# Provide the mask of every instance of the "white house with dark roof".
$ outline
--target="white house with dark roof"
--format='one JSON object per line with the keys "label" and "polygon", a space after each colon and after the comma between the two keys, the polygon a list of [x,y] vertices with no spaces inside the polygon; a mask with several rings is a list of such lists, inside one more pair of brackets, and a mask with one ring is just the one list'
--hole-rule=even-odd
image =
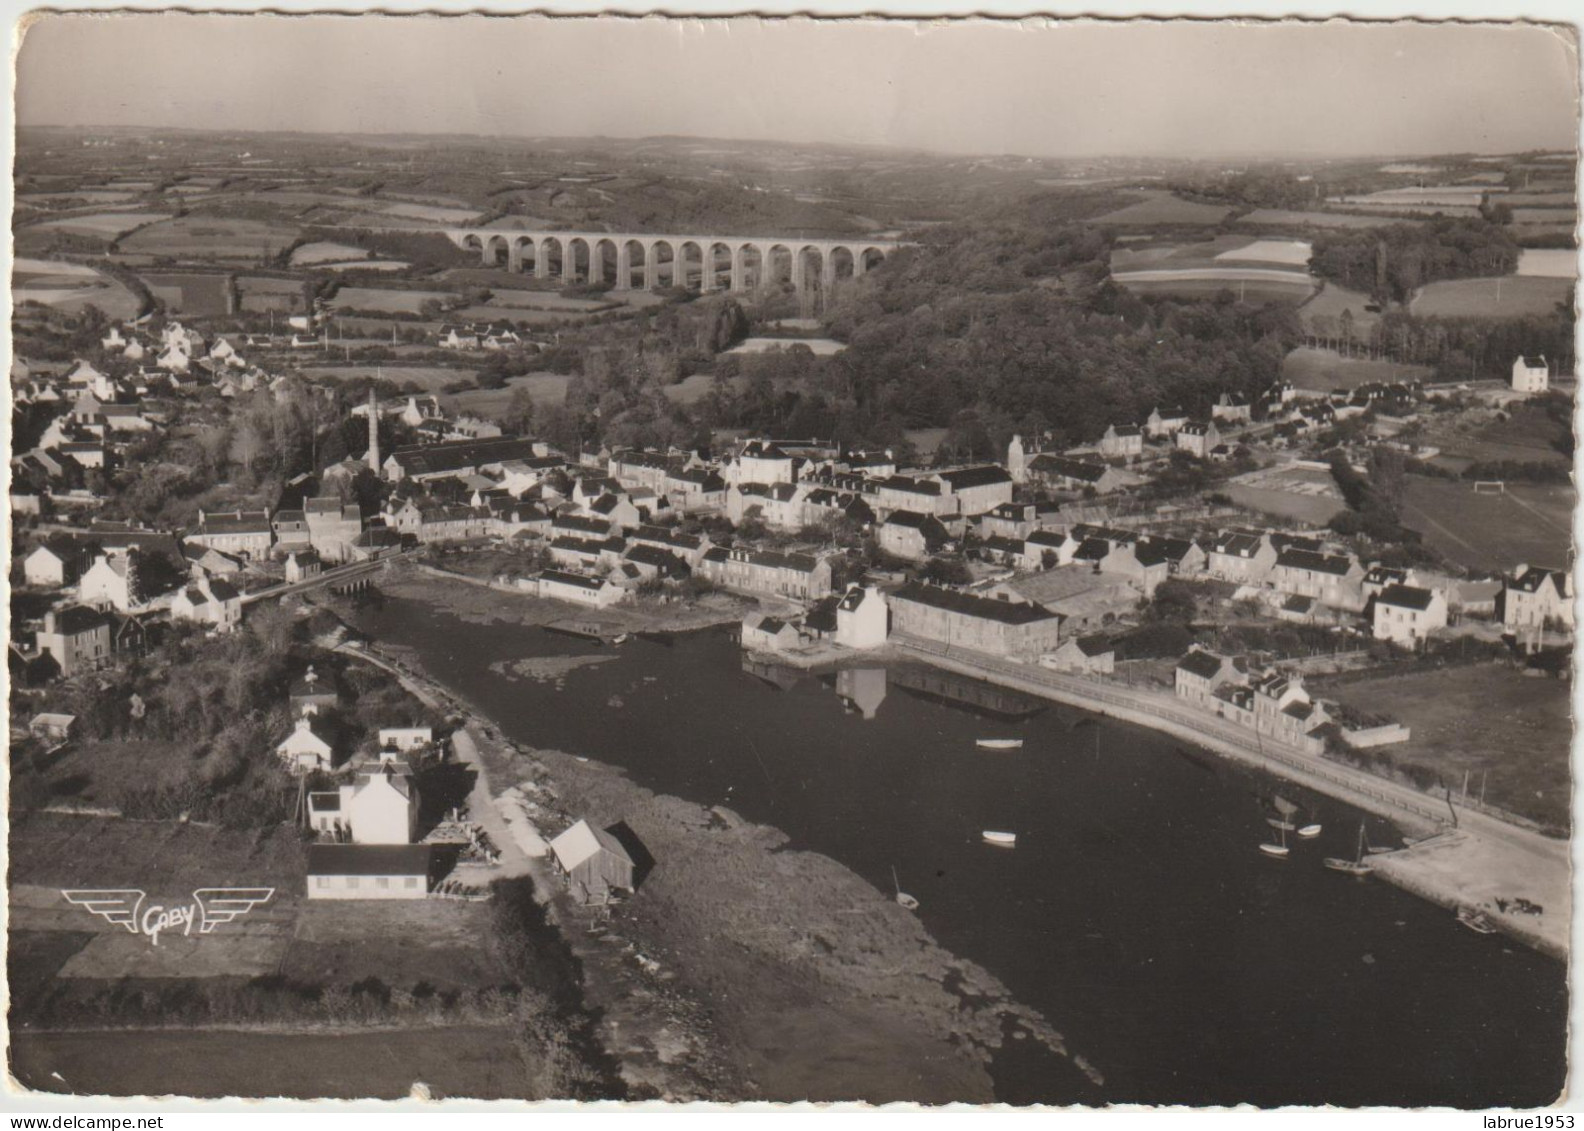
{"label": "white house with dark roof", "polygon": [[317,770],[329,770],[333,757],[332,747],[312,729],[311,717],[300,716],[296,721],[293,731],[277,745],[276,752],[293,772],[304,773]]}
{"label": "white house with dark roof", "polygon": [[532,583],[537,595],[543,598],[566,601],[587,606],[603,608],[627,599],[628,591],[603,578],[588,576],[556,570],[544,570]]}
{"label": "white house with dark roof", "polygon": [[1175,670],[1175,693],[1177,697],[1199,707],[1211,710],[1215,709],[1214,693],[1224,684],[1237,677],[1238,673],[1231,658],[1195,646],[1178,661]]}
{"label": "white house with dark roof", "polygon": [[889,609],[885,594],[877,586],[850,585],[837,604],[835,642],[842,646],[855,649],[870,649],[884,646],[889,632]]}
{"label": "white house with dark roof", "polygon": [[1220,433],[1213,420],[1206,422],[1188,422],[1175,431],[1175,446],[1177,450],[1185,451],[1198,458],[1207,459],[1215,447],[1220,444]]}
{"label": "white house with dark roof", "polygon": [[[427,899],[431,878],[431,851],[429,845],[367,845],[344,843],[323,843],[307,846],[307,898],[313,899]],[[329,803],[337,795],[315,795],[315,800]]]}
{"label": "white house with dark roof", "polygon": [[1267,535],[1258,531],[1234,530],[1216,534],[1206,547],[1206,572],[1219,579],[1240,584],[1262,584],[1268,577],[1277,560],[1277,550]]}
{"label": "white house with dark roof", "polygon": [[1107,459],[1121,458],[1126,459],[1142,455],[1143,447],[1143,430],[1137,425],[1117,425],[1113,423],[1108,426],[1105,432],[1095,446],[1098,454]]}
{"label": "white house with dark roof", "polygon": [[1373,635],[1375,639],[1413,647],[1437,630],[1445,628],[1448,622],[1448,605],[1446,597],[1441,591],[1402,584],[1392,584],[1373,598]]}
{"label": "white house with dark roof", "polygon": [[189,621],[209,625],[224,633],[240,625],[242,614],[241,595],[230,583],[222,579],[203,576],[178,591],[171,602],[171,617],[173,621]]}
{"label": "white house with dark roof", "polygon": [[970,517],[983,514],[1002,504],[1012,502],[1013,480],[1007,470],[997,465],[984,465],[938,472],[934,477],[956,501],[954,513]]}
{"label": "white house with dark roof", "polygon": [[1561,627],[1571,631],[1575,623],[1571,577],[1567,572],[1520,564],[1512,577],[1503,579],[1500,604],[1503,625],[1510,629]]}
{"label": "white house with dark roof", "polygon": [[1544,355],[1536,357],[1519,356],[1515,359],[1512,369],[1511,386],[1514,391],[1529,394],[1545,392],[1549,387],[1549,365]]}

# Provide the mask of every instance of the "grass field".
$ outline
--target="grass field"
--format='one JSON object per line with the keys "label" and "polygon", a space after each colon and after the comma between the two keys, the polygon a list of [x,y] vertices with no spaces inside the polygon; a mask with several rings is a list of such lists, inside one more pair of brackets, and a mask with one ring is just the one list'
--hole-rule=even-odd
{"label": "grass field", "polygon": [[1350,312],[1356,334],[1366,337],[1380,319],[1380,312],[1366,309],[1373,303],[1367,294],[1345,288],[1328,281],[1300,309],[1299,314],[1305,328],[1314,333],[1316,319],[1327,318],[1335,320],[1330,332],[1335,333],[1339,326],[1339,320],[1344,312]]}
{"label": "grass field", "polygon": [[1238,218],[1238,222],[1259,225],[1299,227],[1307,226],[1325,228],[1370,227],[1380,226],[1379,218],[1335,212],[1317,211],[1303,211],[1263,208],[1254,210]]}
{"label": "grass field", "polygon": [[95,806],[116,807],[123,790],[129,787],[175,784],[190,773],[195,763],[191,747],[169,742],[72,742],[46,770],[47,779],[55,796]]}
{"label": "grass field", "polygon": [[256,220],[189,215],[150,226],[133,234],[123,244],[124,250],[193,259],[253,259],[278,252],[298,237],[296,228]]}
{"label": "grass field", "polygon": [[44,222],[34,226],[38,228],[113,239],[140,226],[162,220],[166,214],[161,213],[108,212],[73,216]]}
{"label": "grass field", "polygon": [[1347,358],[1333,351],[1300,347],[1287,354],[1282,364],[1281,377],[1298,388],[1321,391],[1350,390],[1362,384],[1377,382],[1388,383],[1423,379],[1431,373],[1427,366],[1400,365],[1387,361]]}
{"label": "grass field", "polygon": [[1521,563],[1565,567],[1571,544],[1571,520],[1576,497],[1572,487],[1509,484],[1505,495],[1476,494],[1469,483],[1409,475],[1401,515],[1404,524],[1422,534],[1426,543],[1453,561],[1475,571],[1509,571]]}
{"label": "grass field", "polygon": [[689,376],[677,384],[666,386],[663,390],[664,395],[675,404],[691,405],[696,403],[708,394],[714,383],[714,377],[710,374],[699,373]]}
{"label": "grass field", "polygon": [[1416,316],[1469,317],[1511,317],[1548,313],[1565,300],[1572,286],[1572,279],[1537,276],[1506,276],[1508,277],[1447,280],[1430,284],[1420,289],[1410,303],[1410,311]]}
{"label": "grass field", "polygon": [[456,297],[449,292],[441,291],[414,291],[374,288],[344,287],[337,291],[334,301],[337,308],[370,311],[419,313],[425,301],[434,300],[443,303]]}
{"label": "grass field", "polygon": [[79,313],[86,305],[94,305],[112,319],[126,319],[136,316],[140,306],[139,298],[119,282],[87,266],[19,258],[13,262],[12,297],[14,303],[35,301],[68,313]]}
{"label": "grass field", "polygon": [[1338,498],[1300,493],[1269,487],[1262,487],[1233,483],[1222,489],[1238,505],[1308,525],[1323,526],[1334,516],[1347,508],[1344,502]]}
{"label": "grass field", "polygon": [[1306,275],[1287,271],[1227,267],[1223,268],[1195,268],[1126,273],[1112,276],[1117,283],[1140,294],[1170,294],[1188,298],[1209,297],[1228,291],[1247,303],[1282,302],[1302,303],[1313,291],[1316,283]]}
{"label": "grass field", "polygon": [[1578,276],[1579,260],[1578,253],[1571,249],[1543,249],[1525,248],[1520,253],[1516,274],[1525,277],[1544,277],[1573,279]]}
{"label": "grass field", "polygon": [[1220,223],[1231,211],[1229,207],[1193,203],[1164,192],[1140,194],[1144,197],[1137,202],[1098,217],[1093,221],[1098,224],[1122,226],[1167,225],[1213,226]]}
{"label": "grass field", "polygon": [[1480,462],[1511,461],[1516,462],[1571,463],[1573,444],[1566,424],[1551,417],[1541,408],[1519,404],[1503,419],[1494,412],[1465,412],[1453,418],[1433,417],[1425,434],[1426,442],[1441,449],[1444,455]]}
{"label": "grass field", "polygon": [[305,368],[304,373],[314,378],[351,379],[362,377],[382,377],[401,386],[411,383],[419,385],[425,393],[437,392],[447,385],[463,380],[472,380],[477,370],[469,368],[451,368],[434,366],[363,365],[321,366]]}
{"label": "grass field", "polygon": [[164,302],[169,313],[205,316],[224,315],[227,311],[226,277],[221,275],[143,272],[140,276],[154,294]]}
{"label": "grass field", "polygon": [[1567,681],[1527,677],[1502,665],[1483,664],[1340,684],[1319,692],[1358,710],[1384,715],[1409,726],[1413,735],[1408,743],[1383,748],[1395,761],[1416,763],[1437,769],[1446,784],[1461,792],[1464,770],[1470,771],[1470,791],[1477,797],[1482,773],[1486,773],[1486,800],[1525,817],[1566,828],[1569,824],[1570,798],[1569,752],[1572,732],[1569,707],[1570,689]]}
{"label": "grass field", "polygon": [[494,986],[510,980],[489,948],[491,909],[488,904],[438,900],[404,901],[303,901],[296,906],[294,933],[279,971],[291,979],[332,984],[351,984],[373,974],[392,985],[408,987],[427,982],[440,990]]}
{"label": "grass field", "polygon": [[12,1071],[26,1087],[46,1092],[125,1096],[159,1092],[193,1097],[406,1098],[415,1082],[424,1081],[434,1097],[527,1098],[526,1075],[509,1030],[483,1026],[458,1026],[375,1032],[270,1034],[229,1031],[173,1031],[19,1032],[12,1036]]}
{"label": "grass field", "polygon": [[535,405],[539,407],[552,407],[564,403],[571,377],[550,373],[536,373],[509,379],[505,388],[493,390],[473,390],[442,396],[442,403],[451,411],[476,415],[488,419],[497,419],[504,412],[516,387],[527,387]]}

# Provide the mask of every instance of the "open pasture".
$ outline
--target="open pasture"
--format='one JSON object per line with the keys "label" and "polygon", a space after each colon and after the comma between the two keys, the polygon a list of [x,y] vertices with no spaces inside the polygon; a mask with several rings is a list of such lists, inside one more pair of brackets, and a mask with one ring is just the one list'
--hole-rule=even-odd
{"label": "open pasture", "polygon": [[1519,563],[1565,566],[1571,543],[1571,519],[1576,496],[1571,486],[1509,483],[1505,494],[1475,494],[1471,483],[1409,475],[1400,515],[1404,524],[1422,534],[1426,543],[1449,559],[1470,569],[1484,571],[1512,571]]}
{"label": "open pasture", "polygon": [[142,226],[163,220],[167,214],[150,212],[106,212],[70,216],[41,222],[32,228],[100,238],[111,241]]}
{"label": "open pasture", "polygon": [[224,315],[229,312],[226,277],[222,275],[142,272],[140,276],[150,289],[165,305],[169,313],[202,316]]}
{"label": "open pasture", "polygon": [[1565,223],[1571,226],[1576,219],[1576,210],[1571,206],[1559,207],[1522,207],[1514,208],[1512,214],[1514,223],[1522,225],[1531,224]]}
{"label": "open pasture", "polygon": [[1309,241],[1293,239],[1259,239],[1240,247],[1230,248],[1215,255],[1215,259],[1279,264],[1292,266],[1306,269],[1313,252]]}
{"label": "open pasture", "polygon": [[339,380],[349,380],[366,377],[378,377],[401,386],[412,384],[418,386],[426,393],[434,393],[455,382],[472,379],[476,373],[474,369],[431,366],[366,365],[348,365],[344,366],[316,366],[304,368],[303,372],[312,378]]}
{"label": "open pasture", "polygon": [[1372,217],[1332,211],[1303,211],[1267,208],[1259,208],[1239,217],[1237,222],[1264,226],[1332,228],[1367,227],[1379,226],[1380,220]]}
{"label": "open pasture", "polygon": [[149,226],[130,237],[123,244],[126,251],[143,252],[175,258],[232,260],[239,259],[256,259],[277,253],[298,237],[296,228],[250,219],[189,215]]}
{"label": "open pasture", "polygon": [[454,394],[442,394],[441,400],[445,409],[459,414],[466,413],[486,419],[500,419],[517,388],[526,388],[535,406],[539,408],[555,407],[564,403],[571,376],[542,372],[508,379],[506,387],[499,389],[473,389]]}
{"label": "open pasture", "polygon": [[386,312],[420,313],[424,303],[431,300],[442,303],[452,300],[457,296],[445,291],[427,291],[356,287],[344,287],[336,292],[334,303],[340,309],[363,310]]}
{"label": "open pasture", "polygon": [[1116,282],[1140,294],[1170,294],[1189,299],[1215,296],[1228,290],[1241,301],[1257,304],[1267,302],[1302,302],[1314,291],[1314,282],[1309,276],[1287,271],[1267,271],[1233,268],[1191,268],[1193,269],[1132,272],[1114,277]]}
{"label": "open pasture", "polygon": [[315,265],[327,262],[339,262],[362,258],[368,254],[366,250],[350,245],[324,241],[319,241],[301,245],[292,252],[290,261],[293,266]]}
{"label": "open pasture", "polygon": [[[1349,313],[1356,334],[1366,337],[1380,318],[1380,312],[1367,309],[1373,304],[1371,298],[1364,293],[1349,289],[1327,280],[1299,310],[1305,329],[1312,333],[1316,332],[1317,319],[1329,318],[1338,323],[1344,313]],[[1334,325],[1329,332],[1336,332]]]}
{"label": "open pasture", "polygon": [[1125,226],[1164,225],[1211,226],[1219,224],[1232,210],[1225,206],[1200,204],[1184,200],[1168,192],[1144,193],[1139,201],[1096,218],[1095,223],[1104,225]]}
{"label": "open pasture", "polygon": [[1516,274],[1525,277],[1540,277],[1573,279],[1578,277],[1579,259],[1578,252],[1572,249],[1549,249],[1525,248],[1520,253]]}
{"label": "open pasture", "polygon": [[1506,276],[1438,281],[1421,288],[1410,302],[1410,313],[1423,317],[1512,317],[1549,313],[1560,303],[1565,301],[1572,286],[1572,279],[1540,276]]}
{"label": "open pasture", "polygon": [[428,221],[447,226],[463,226],[479,214],[478,210],[469,208],[450,208],[427,204],[403,202],[385,203],[378,210],[381,215]]}
{"label": "open pasture", "polygon": [[1328,392],[1352,389],[1364,384],[1404,382],[1425,379],[1431,372],[1427,366],[1401,365],[1389,361],[1345,357],[1335,351],[1300,347],[1290,352],[1283,361],[1281,373],[1283,379],[1300,389]]}
{"label": "open pasture", "polygon": [[95,306],[113,319],[135,318],[141,305],[139,297],[113,278],[84,265],[19,258],[13,262],[12,298],[14,303],[37,302],[67,313],[78,313],[87,305]]}

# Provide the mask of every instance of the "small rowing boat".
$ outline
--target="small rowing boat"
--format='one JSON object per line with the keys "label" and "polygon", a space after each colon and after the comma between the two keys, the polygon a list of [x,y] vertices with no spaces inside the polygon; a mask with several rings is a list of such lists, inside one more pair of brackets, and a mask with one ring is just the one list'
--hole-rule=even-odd
{"label": "small rowing boat", "polygon": [[982,835],[983,840],[988,844],[999,847],[1015,848],[1016,840],[1016,834],[1008,831],[983,830]]}
{"label": "small rowing boat", "polygon": [[1493,934],[1499,929],[1496,923],[1488,914],[1470,907],[1464,907],[1459,910],[1457,917],[1459,922],[1470,929],[1482,934]]}
{"label": "small rowing boat", "polygon": [[1269,826],[1273,828],[1284,832],[1296,829],[1294,824],[1276,817],[1267,817],[1266,821]]}
{"label": "small rowing boat", "polygon": [[1318,837],[1322,831],[1323,826],[1318,823],[1312,823],[1297,828],[1297,837],[1304,839],[1312,839]]}
{"label": "small rowing boat", "polygon": [[976,741],[976,746],[983,749],[1002,750],[1021,749],[1023,745],[1023,740],[1019,738],[1014,739],[1010,738],[981,738]]}

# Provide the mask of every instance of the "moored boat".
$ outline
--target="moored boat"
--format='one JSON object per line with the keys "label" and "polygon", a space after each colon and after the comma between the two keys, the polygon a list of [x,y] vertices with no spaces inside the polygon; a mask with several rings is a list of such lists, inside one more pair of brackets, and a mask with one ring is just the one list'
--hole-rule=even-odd
{"label": "moored boat", "polygon": [[1343,858],[1329,857],[1324,859],[1323,864],[1329,869],[1353,875],[1360,876],[1368,875],[1372,870],[1372,866],[1364,862],[1366,845],[1364,825],[1362,821],[1359,830],[1358,848],[1355,860]]}
{"label": "moored boat", "polygon": [[1457,914],[1457,918],[1460,923],[1478,933],[1485,934],[1495,933],[1499,928],[1495,921],[1486,913],[1471,907],[1462,907]]}
{"label": "moored boat", "polygon": [[989,844],[1000,847],[1014,847],[1016,843],[1016,833],[1007,831],[983,830],[982,835],[983,840]]}
{"label": "moored boat", "polygon": [[1288,856],[1290,850],[1283,844],[1275,844],[1267,842],[1262,842],[1259,846],[1260,851],[1270,856],[1278,858],[1284,858]]}
{"label": "moored boat", "polygon": [[917,898],[901,890],[895,867],[892,865],[893,880],[895,891],[895,901],[905,909],[911,911],[916,911],[920,905]]}
{"label": "moored boat", "polygon": [[1294,830],[1296,826],[1292,823],[1276,817],[1267,817],[1265,822],[1273,828],[1285,832]]}
{"label": "moored boat", "polygon": [[1312,839],[1318,837],[1322,831],[1323,826],[1318,823],[1312,823],[1297,828],[1297,836],[1304,839]]}
{"label": "moored boat", "polygon": [[1021,749],[1023,745],[1023,738],[981,738],[976,741],[976,746],[985,749],[1002,750]]}

